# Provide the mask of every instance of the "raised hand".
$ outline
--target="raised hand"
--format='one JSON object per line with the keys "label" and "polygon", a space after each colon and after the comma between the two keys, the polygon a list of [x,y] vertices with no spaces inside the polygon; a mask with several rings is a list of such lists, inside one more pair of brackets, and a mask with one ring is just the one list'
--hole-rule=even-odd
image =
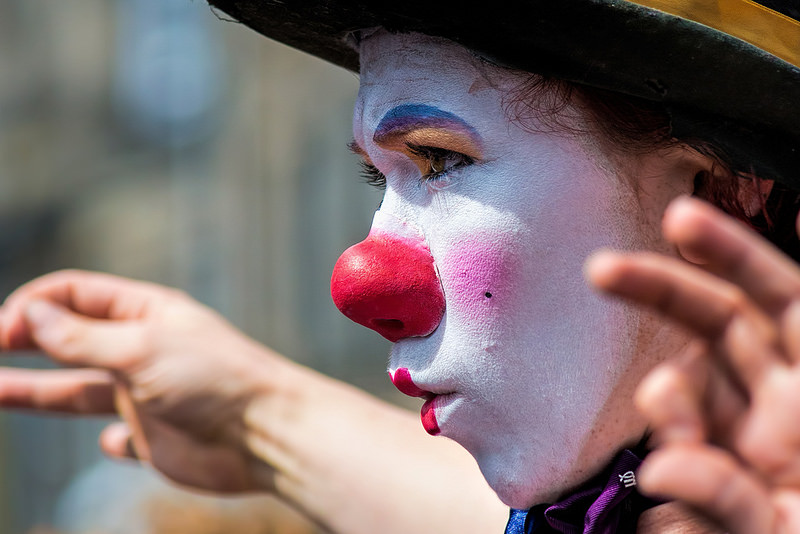
{"label": "raised hand", "polygon": [[800,532],[800,267],[747,227],[696,199],[680,198],[669,207],[663,221],[663,232],[685,257],[700,265],[648,253],[624,254],[602,252],[591,258],[586,268],[590,281],[601,289],[655,309],[686,327],[694,337],[686,352],[654,369],[643,381],[636,394],[637,407],[650,419],[659,448],[646,459],[639,474],[640,487],[647,492],[684,501],[717,521],[731,533],[762,534]]}
{"label": "raised hand", "polygon": [[101,448],[112,457],[132,456],[147,462],[177,483],[216,492],[271,491],[332,532],[343,534],[401,533],[422,531],[479,533],[501,530],[508,512],[485,483],[470,455],[453,442],[431,438],[420,426],[418,416],[291,362],[246,337],[213,312],[176,290],[97,273],[67,271],[50,274],[26,284],[9,297],[0,314],[0,342],[5,349],[39,348],[66,369],[41,371],[0,368],[0,407],[84,414],[121,414],[123,422],[110,425],[100,436]]}
{"label": "raised hand", "polygon": [[5,349],[39,348],[68,369],[41,371],[0,368],[0,406],[82,414],[108,414],[119,412],[125,422],[110,425],[99,438],[102,449],[111,456],[134,456],[149,463],[179,483],[210,490],[227,492],[262,489],[253,476],[264,469],[255,469],[243,445],[243,416],[251,399],[269,384],[273,384],[287,366],[280,358],[246,338],[216,314],[176,290],[97,273],[63,271],[44,276],[21,287],[6,300],[0,319],[0,342]]}

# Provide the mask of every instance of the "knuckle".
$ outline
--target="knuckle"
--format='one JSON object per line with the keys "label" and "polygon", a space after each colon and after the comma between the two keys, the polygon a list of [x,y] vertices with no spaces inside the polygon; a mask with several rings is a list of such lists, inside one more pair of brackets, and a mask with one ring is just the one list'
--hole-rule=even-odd
{"label": "knuckle", "polygon": [[44,341],[48,344],[50,349],[58,356],[65,359],[76,359],[82,355],[84,348],[84,343],[86,336],[86,329],[81,325],[73,323],[71,324],[63,320],[52,326],[51,330],[46,332]]}
{"label": "knuckle", "polygon": [[78,276],[82,276],[88,274],[88,271],[78,269],[70,268],[66,268],[64,269],[60,269],[53,272],[48,275],[44,275],[47,277],[55,277],[70,278]]}
{"label": "knuckle", "polygon": [[780,458],[772,453],[770,445],[758,439],[753,439],[742,443],[739,451],[742,457],[760,473],[770,479],[774,479],[779,475],[785,471],[788,463],[785,458]]}
{"label": "knuckle", "polygon": [[131,360],[143,360],[155,355],[158,353],[159,342],[157,333],[153,327],[142,327],[135,332],[133,337],[130,349],[128,353]]}
{"label": "knuckle", "polygon": [[33,283],[41,284],[47,287],[52,287],[67,286],[77,280],[84,279],[92,274],[91,272],[78,269],[71,269],[61,269],[47,274],[33,281]]}
{"label": "knuckle", "polygon": [[731,317],[746,313],[752,308],[750,299],[742,289],[737,287],[731,288],[726,296],[725,302],[728,312]]}
{"label": "knuckle", "polygon": [[165,297],[169,300],[176,302],[182,303],[186,303],[193,300],[189,294],[189,293],[184,290],[176,288],[165,288]]}

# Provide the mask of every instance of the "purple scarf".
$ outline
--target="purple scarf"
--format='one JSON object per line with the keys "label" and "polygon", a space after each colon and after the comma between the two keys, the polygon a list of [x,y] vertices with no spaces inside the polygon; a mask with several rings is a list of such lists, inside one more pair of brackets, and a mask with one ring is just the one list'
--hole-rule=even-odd
{"label": "purple scarf", "polygon": [[636,471],[643,460],[629,449],[624,449],[613,461],[609,469],[560,501],[553,504],[538,505],[528,510],[512,510],[505,534],[617,534],[634,533],[639,516],[644,511],[661,503],[643,496],[636,491]]}

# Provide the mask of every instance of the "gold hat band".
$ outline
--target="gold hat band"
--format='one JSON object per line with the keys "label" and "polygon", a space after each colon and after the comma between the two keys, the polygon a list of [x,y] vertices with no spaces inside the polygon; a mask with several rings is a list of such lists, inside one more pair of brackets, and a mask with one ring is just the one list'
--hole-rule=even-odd
{"label": "gold hat band", "polygon": [[705,25],[749,43],[800,68],[800,22],[750,0],[627,0],[632,3],[657,10]]}

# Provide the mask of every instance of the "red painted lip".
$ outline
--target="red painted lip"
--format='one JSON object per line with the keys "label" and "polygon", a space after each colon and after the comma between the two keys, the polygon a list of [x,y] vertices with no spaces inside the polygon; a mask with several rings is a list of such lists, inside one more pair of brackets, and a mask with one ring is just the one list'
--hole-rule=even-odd
{"label": "red painted lip", "polygon": [[430,398],[433,394],[420,388],[412,381],[409,370],[406,368],[399,368],[392,374],[390,374],[390,378],[393,384],[399,391],[408,396],[422,398]]}
{"label": "red painted lip", "polygon": [[420,415],[422,424],[427,433],[431,435],[438,435],[440,430],[435,413],[435,402],[438,395],[420,388],[414,383],[407,368],[398,368],[390,377],[396,388],[403,393],[412,397],[424,398],[426,400],[421,409]]}
{"label": "red painted lip", "polygon": [[424,428],[427,433],[434,436],[440,434],[440,429],[436,418],[434,405],[437,398],[437,396],[433,396],[424,403],[421,409],[421,421]]}

